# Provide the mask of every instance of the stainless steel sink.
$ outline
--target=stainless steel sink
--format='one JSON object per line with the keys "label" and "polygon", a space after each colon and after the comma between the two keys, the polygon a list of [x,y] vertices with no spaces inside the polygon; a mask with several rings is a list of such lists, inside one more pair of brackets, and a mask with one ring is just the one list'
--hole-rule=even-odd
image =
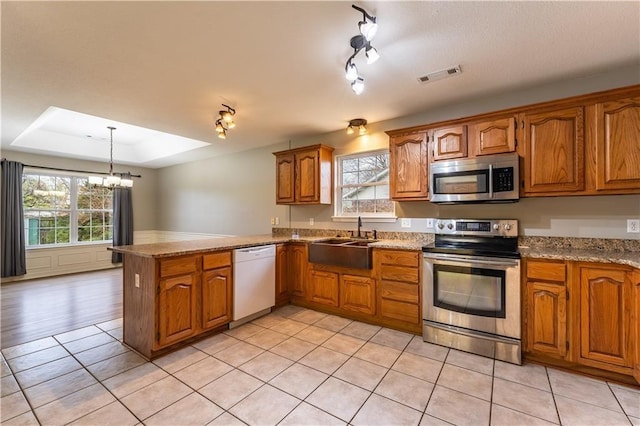
{"label": "stainless steel sink", "polygon": [[327,240],[314,242],[309,245],[309,251],[308,258],[309,262],[314,263],[360,269],[372,269],[372,248],[368,245],[375,240],[335,238]]}

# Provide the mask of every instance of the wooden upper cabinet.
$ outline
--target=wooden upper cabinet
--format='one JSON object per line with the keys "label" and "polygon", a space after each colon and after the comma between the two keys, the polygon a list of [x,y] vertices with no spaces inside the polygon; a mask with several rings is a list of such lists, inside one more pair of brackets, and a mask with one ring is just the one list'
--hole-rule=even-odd
{"label": "wooden upper cabinet", "polygon": [[624,368],[618,372],[632,373],[633,361],[632,312],[634,307],[633,294],[633,287],[631,283],[631,274],[625,268],[599,264],[579,264],[580,310],[580,363],[616,371],[612,366]]}
{"label": "wooden upper cabinet", "polygon": [[427,136],[425,132],[411,135],[391,137],[389,142],[390,158],[390,184],[391,198],[394,200],[428,200],[428,177],[427,144]]}
{"label": "wooden upper cabinet", "polygon": [[333,148],[322,145],[306,147],[273,153],[276,157],[276,204],[331,204],[333,191],[333,161],[332,154]]}
{"label": "wooden upper cabinet", "polygon": [[433,161],[448,159],[468,157],[467,125],[460,125],[449,127],[439,128],[431,130],[431,138],[433,146]]}
{"label": "wooden upper cabinet", "polygon": [[470,124],[468,128],[469,150],[471,154],[477,156],[504,153],[514,152],[516,148],[516,133],[515,117],[504,118]]}
{"label": "wooden upper cabinet", "polygon": [[584,135],[584,108],[580,106],[559,110],[535,113],[522,113],[520,119],[523,124],[523,137],[525,146],[524,163],[524,195],[554,195],[554,193],[568,193],[585,190],[585,178],[584,174],[585,164],[584,154],[585,150]]}
{"label": "wooden upper cabinet", "polygon": [[276,204],[293,203],[295,199],[294,185],[295,181],[294,168],[295,170],[294,155],[290,153],[288,154],[284,154],[277,156],[276,161]]}
{"label": "wooden upper cabinet", "polygon": [[597,175],[596,184],[597,190],[617,189],[636,189],[640,187],[640,97],[624,99],[596,104],[596,151]]}

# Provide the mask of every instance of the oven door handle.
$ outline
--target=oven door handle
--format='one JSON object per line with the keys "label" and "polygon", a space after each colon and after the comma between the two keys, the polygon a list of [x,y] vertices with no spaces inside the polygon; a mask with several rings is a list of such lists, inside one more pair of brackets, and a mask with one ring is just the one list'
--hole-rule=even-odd
{"label": "oven door handle", "polygon": [[423,255],[425,260],[429,260],[431,259],[436,261],[461,262],[473,265],[489,266],[510,267],[517,266],[518,260],[513,259],[487,260],[474,256],[439,254],[428,253]]}

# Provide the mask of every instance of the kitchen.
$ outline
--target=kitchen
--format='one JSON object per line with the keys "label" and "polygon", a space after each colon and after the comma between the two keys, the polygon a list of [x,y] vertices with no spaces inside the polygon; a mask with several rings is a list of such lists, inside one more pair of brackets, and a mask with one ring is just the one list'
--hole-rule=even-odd
{"label": "kitchen", "polygon": [[[144,178],[136,180],[133,194],[136,207],[135,228],[140,237],[154,238],[154,230],[162,230],[164,234],[184,233],[187,238],[203,234],[249,235],[271,233],[271,220],[277,221],[286,228],[301,230],[330,229],[345,231],[355,229],[356,222],[334,222],[332,206],[278,206],[274,201],[275,176],[273,152],[320,143],[334,147],[334,156],[389,147],[386,131],[420,125],[610,89],[637,84],[637,67],[630,66],[579,78],[568,78],[523,89],[504,91],[499,94],[427,109],[420,113],[367,124],[368,137],[349,137],[341,130],[315,136],[292,138],[295,143],[285,142],[252,150],[159,169],[131,167],[132,172],[142,174]],[[637,196],[630,195],[525,198],[514,204],[501,205],[441,206],[422,201],[397,203],[396,216],[410,220],[406,229],[400,223],[364,222],[365,230],[425,232],[428,219],[438,218],[518,218],[521,235],[536,237],[572,237],[629,239],[631,234],[626,234],[626,219],[639,217]],[[104,164],[17,152],[3,152],[8,158],[26,163],[93,170],[104,168]],[[241,108],[238,107],[238,132],[241,128]],[[464,70],[462,75],[439,83],[448,83],[465,76]],[[233,129],[224,143],[229,144],[233,141]]]}

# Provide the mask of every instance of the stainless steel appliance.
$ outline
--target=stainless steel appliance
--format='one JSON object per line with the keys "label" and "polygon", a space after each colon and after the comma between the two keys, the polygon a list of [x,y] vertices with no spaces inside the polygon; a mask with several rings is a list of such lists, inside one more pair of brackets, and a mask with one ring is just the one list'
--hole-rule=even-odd
{"label": "stainless steel appliance", "polygon": [[435,162],[430,165],[430,202],[439,203],[469,203],[492,202],[513,202],[519,200],[519,157],[517,153],[508,153],[465,159],[448,160]]}
{"label": "stainless steel appliance", "polygon": [[496,220],[444,219],[436,221],[434,245],[423,247],[424,268],[423,275],[423,340],[430,342],[521,365],[520,255],[517,248],[518,220]]}

